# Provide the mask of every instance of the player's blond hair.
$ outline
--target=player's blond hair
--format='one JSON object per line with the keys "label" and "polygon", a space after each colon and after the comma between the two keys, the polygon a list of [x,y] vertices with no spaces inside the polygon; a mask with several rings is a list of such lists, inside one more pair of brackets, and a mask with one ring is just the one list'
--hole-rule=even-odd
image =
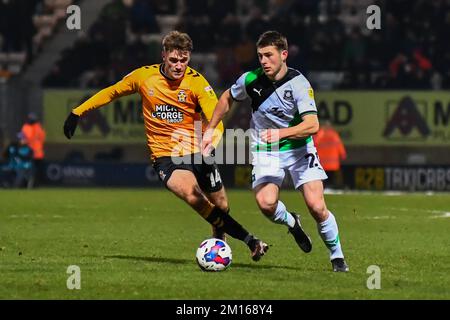
{"label": "player's blond hair", "polygon": [[174,50],[185,51],[191,52],[193,49],[193,44],[192,40],[188,34],[177,31],[171,31],[163,38],[162,43],[163,50],[166,52],[170,52]]}

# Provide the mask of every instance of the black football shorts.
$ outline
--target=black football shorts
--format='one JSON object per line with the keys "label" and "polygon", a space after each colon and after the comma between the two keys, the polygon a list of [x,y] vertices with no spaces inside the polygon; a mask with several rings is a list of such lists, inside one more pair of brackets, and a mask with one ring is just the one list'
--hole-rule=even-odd
{"label": "black football shorts", "polygon": [[171,176],[175,170],[187,170],[193,172],[201,189],[205,192],[210,193],[216,192],[222,189],[223,185],[218,167],[216,163],[208,164],[211,162],[206,163],[200,153],[196,153],[182,157],[171,157],[169,156],[156,158],[153,163],[153,166],[160,179],[167,188],[167,183]]}

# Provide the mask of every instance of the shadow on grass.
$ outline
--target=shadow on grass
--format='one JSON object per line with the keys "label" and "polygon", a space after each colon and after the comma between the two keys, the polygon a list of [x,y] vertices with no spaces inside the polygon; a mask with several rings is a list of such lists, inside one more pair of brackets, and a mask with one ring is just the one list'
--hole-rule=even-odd
{"label": "shadow on grass", "polygon": [[[138,256],[118,255],[112,255],[108,256],[104,256],[104,258],[109,259],[119,259],[128,260],[143,261],[153,263],[159,263],[180,264],[192,264],[196,260],[180,259],[175,258],[155,257],[142,257]],[[304,271],[304,268],[288,266],[276,265],[265,265],[254,263],[250,264],[244,263],[232,263],[233,267],[245,268],[260,269],[279,269],[300,271]]]}

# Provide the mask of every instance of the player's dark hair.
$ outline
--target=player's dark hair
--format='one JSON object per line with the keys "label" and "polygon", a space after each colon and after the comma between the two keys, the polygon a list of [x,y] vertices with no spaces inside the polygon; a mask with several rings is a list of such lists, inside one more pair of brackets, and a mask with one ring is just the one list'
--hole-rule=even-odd
{"label": "player's dark hair", "polygon": [[193,44],[192,40],[188,34],[177,31],[171,31],[163,38],[162,42],[163,50],[167,52],[170,52],[174,50],[187,51],[191,52],[193,49]]}
{"label": "player's dark hair", "polygon": [[285,37],[280,33],[276,31],[267,31],[260,35],[260,36],[256,44],[257,48],[260,48],[269,46],[273,46],[277,47],[277,49],[281,51],[284,50],[288,50],[288,43],[286,37]]}

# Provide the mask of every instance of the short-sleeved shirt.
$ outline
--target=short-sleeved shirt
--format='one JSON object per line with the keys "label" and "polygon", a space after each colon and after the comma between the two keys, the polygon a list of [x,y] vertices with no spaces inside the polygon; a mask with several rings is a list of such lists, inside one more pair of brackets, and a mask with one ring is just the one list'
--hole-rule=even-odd
{"label": "short-sleeved shirt", "polygon": [[251,134],[253,151],[287,151],[300,148],[306,144],[313,145],[313,141],[311,136],[303,139],[283,139],[277,143],[269,145],[260,140],[258,132],[265,129],[270,129],[285,128],[297,125],[301,122],[304,115],[317,113],[313,90],[307,79],[297,70],[289,68],[287,73],[283,78],[278,81],[273,82],[267,77],[261,68],[243,74],[230,89],[231,95],[234,100],[242,101],[249,97],[251,100],[251,106],[253,110],[250,128],[253,129]]}
{"label": "short-sleeved shirt", "polygon": [[[74,114],[81,115],[85,112],[102,106],[119,97],[135,93],[139,93],[142,98],[142,109],[148,145],[151,150],[153,159],[168,156],[182,156],[194,153],[200,152],[201,135],[211,117],[217,102],[217,97],[213,89],[202,75],[193,69],[188,67],[183,78],[176,80],[168,79],[163,72],[163,63],[149,66],[145,66],[135,70],[114,85],[102,90],[78,107],[73,110]],[[223,131],[223,126],[221,122],[219,129]]]}

